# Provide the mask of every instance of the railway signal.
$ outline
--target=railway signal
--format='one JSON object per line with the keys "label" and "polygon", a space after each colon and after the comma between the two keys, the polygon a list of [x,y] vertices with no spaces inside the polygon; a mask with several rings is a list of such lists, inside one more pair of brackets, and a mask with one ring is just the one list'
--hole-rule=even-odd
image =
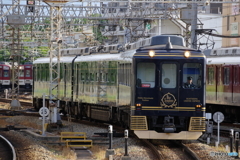
{"label": "railway signal", "polygon": [[35,10],[35,0],[27,0],[27,12],[34,12]]}

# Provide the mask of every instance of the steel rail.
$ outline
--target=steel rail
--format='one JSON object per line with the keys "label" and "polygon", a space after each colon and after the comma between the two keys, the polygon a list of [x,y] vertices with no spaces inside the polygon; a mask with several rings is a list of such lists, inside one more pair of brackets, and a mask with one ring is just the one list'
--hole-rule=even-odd
{"label": "steel rail", "polygon": [[8,144],[12,151],[13,160],[16,160],[17,158],[15,149],[11,143],[4,137],[1,135],[0,134],[0,138],[3,140]]}

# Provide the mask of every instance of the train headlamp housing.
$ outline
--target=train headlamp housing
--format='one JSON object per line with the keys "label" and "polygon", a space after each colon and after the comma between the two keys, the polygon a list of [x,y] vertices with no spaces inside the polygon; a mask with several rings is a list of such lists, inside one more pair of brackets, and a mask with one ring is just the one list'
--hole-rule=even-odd
{"label": "train headlamp housing", "polygon": [[149,56],[152,57],[156,56],[155,55],[155,51],[151,50],[149,52]]}
{"label": "train headlamp housing", "polygon": [[195,107],[196,111],[201,111],[202,109],[202,104],[196,104]]}
{"label": "train headlamp housing", "polygon": [[135,104],[136,110],[141,110],[142,108],[142,104],[141,103],[137,103]]}
{"label": "train headlamp housing", "polygon": [[190,51],[185,51],[184,53],[184,57],[187,58],[191,57],[190,56]]}

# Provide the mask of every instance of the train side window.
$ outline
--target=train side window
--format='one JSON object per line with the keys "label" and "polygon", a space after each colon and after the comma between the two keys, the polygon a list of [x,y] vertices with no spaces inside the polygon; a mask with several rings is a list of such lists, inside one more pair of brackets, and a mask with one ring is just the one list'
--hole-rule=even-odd
{"label": "train side window", "polygon": [[37,80],[40,81],[41,81],[41,74],[42,70],[40,65],[38,65],[38,71]]}
{"label": "train side window", "polygon": [[114,74],[112,72],[110,76],[111,78],[110,77],[111,83],[114,83],[115,82],[114,78]]}
{"label": "train side window", "polygon": [[223,79],[224,77],[224,83],[223,81],[224,85],[229,85],[229,68],[228,67],[224,67],[224,75]]}
{"label": "train side window", "polygon": [[[192,88],[190,89],[196,88],[200,88],[202,85],[202,65],[199,63],[185,63],[183,66],[183,88]],[[186,87],[187,81],[189,78],[192,79],[192,84],[190,85],[188,84],[187,86],[189,87]]]}
{"label": "train side window", "polygon": [[154,88],[155,86],[155,75],[156,77],[155,73],[156,67],[154,63],[150,63],[142,62],[137,64],[137,83],[136,81],[137,87],[150,88]]}
{"label": "train side window", "polygon": [[108,73],[106,73],[105,76],[105,82],[109,82],[108,75]]}
{"label": "train side window", "polygon": [[30,70],[26,70],[26,77],[30,77]]}
{"label": "train side window", "polygon": [[103,80],[103,76],[101,72],[99,76],[99,81],[102,82]]}
{"label": "train side window", "polygon": [[119,76],[118,74],[119,80],[119,84],[124,84],[124,64],[119,64],[119,71],[118,69]]}
{"label": "train side window", "polygon": [[90,48],[85,48],[85,53],[88,53],[89,49]]}
{"label": "train side window", "polygon": [[24,77],[24,70],[23,69],[19,69],[19,77]]}
{"label": "train side window", "polygon": [[4,74],[3,77],[9,77],[9,70],[4,70]]}
{"label": "train side window", "polygon": [[93,81],[94,81],[94,73],[90,73],[90,80]]}
{"label": "train side window", "polygon": [[[60,64],[60,79],[62,82],[64,75],[64,65],[62,64]],[[45,80],[48,80],[48,77],[49,73],[47,73],[47,79]],[[47,71],[47,70],[46,69],[46,71]]]}
{"label": "train side window", "polygon": [[[46,72],[46,77],[45,78],[46,78],[45,80],[48,81],[50,79],[49,72],[50,72],[49,67],[45,65],[45,72]],[[60,75],[61,75],[61,71],[60,71]],[[60,69],[61,70],[61,69]],[[32,73],[31,73],[32,74]]]}
{"label": "train side window", "polygon": [[[41,77],[41,81],[45,81],[46,77],[46,69],[44,64],[41,65],[42,70]],[[25,73],[26,75],[26,72]]]}
{"label": "train side window", "polygon": [[208,74],[207,72],[208,76],[208,84],[211,85],[213,84],[214,76],[214,69],[215,68],[211,67],[209,68],[208,69]]}
{"label": "train side window", "polygon": [[70,67],[71,68],[69,64],[67,64],[66,67],[66,80],[67,82],[71,80],[71,72],[70,69],[71,71]]}
{"label": "train side window", "polygon": [[84,81],[85,79],[84,73],[81,73],[81,80]]}
{"label": "train side window", "polygon": [[37,81],[37,73],[36,75],[37,71],[37,67],[35,66],[33,66],[33,80],[36,81]]}

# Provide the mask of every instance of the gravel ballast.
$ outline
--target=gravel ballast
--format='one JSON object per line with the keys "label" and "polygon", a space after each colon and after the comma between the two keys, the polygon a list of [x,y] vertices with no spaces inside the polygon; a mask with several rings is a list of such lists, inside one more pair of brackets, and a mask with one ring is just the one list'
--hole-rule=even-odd
{"label": "gravel ballast", "polygon": [[[17,147],[18,153],[21,157],[20,159],[37,160],[76,160],[76,155],[74,151],[62,145],[52,144],[48,144],[21,131],[9,131],[11,132],[2,131],[1,134],[14,140],[14,146]],[[205,160],[234,159],[231,157],[226,155],[227,151],[225,149],[228,141],[227,137],[223,142],[223,146],[221,143],[217,149],[213,144],[215,136],[212,140],[213,143],[210,145],[205,144],[198,141],[191,141],[185,144],[188,146],[198,154],[201,159]],[[0,127],[2,128],[8,125],[13,125],[16,127],[25,127],[31,129],[29,130],[41,131],[42,127],[42,121],[38,117],[20,116],[13,116],[15,117],[1,118],[0,121]],[[107,132],[107,126],[105,128],[90,126],[74,122],[63,121],[63,127],[58,130],[51,133],[51,135],[59,136],[61,132],[65,131],[76,132],[85,132],[89,140],[96,132]],[[155,158],[150,149],[146,147],[139,141],[133,138],[128,138],[128,154],[131,160],[154,160]],[[113,147],[115,154],[113,157],[114,160],[121,160],[125,153],[125,138],[113,138]],[[92,159],[104,160],[106,151],[110,145],[96,145],[89,149],[93,155]],[[158,146],[165,149],[161,149],[164,155],[169,155],[168,159],[174,160],[178,160],[179,156],[174,153],[174,150],[170,150],[163,146]]]}

